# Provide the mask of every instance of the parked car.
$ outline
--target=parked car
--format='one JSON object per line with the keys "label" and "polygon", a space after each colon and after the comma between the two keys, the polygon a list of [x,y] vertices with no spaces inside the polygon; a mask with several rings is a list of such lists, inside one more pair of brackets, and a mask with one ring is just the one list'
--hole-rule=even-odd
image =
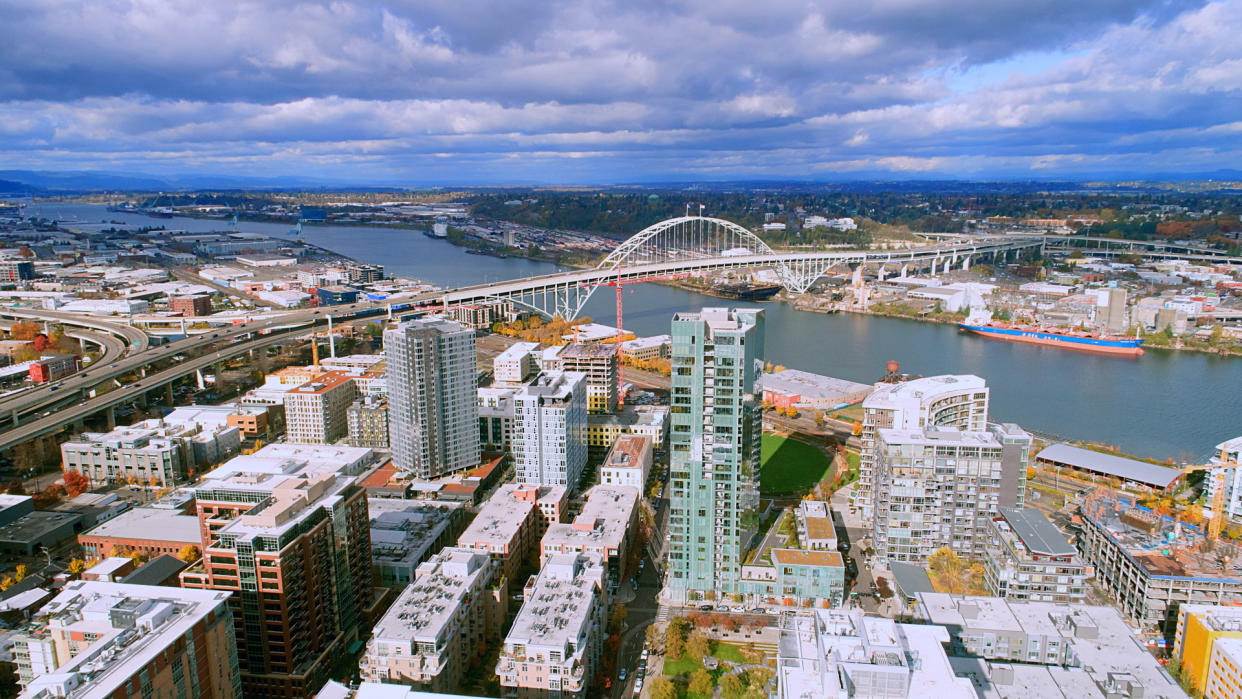
{"label": "parked car", "polygon": [[713,607],[710,605],[702,605],[698,607],[700,611],[706,611],[708,612],[713,611]]}
{"label": "parked car", "polygon": [[625,681],[624,680],[626,679],[627,675],[627,669],[622,667],[618,675],[619,680]]}

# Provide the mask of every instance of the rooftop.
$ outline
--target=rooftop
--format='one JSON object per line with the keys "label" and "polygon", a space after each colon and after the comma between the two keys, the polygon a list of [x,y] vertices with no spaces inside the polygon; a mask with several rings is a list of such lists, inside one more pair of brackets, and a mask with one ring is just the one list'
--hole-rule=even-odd
{"label": "rooftop", "polygon": [[932,400],[947,393],[982,391],[986,390],[985,380],[975,375],[938,375],[892,384],[879,384],[865,401],[867,407],[879,407],[894,404],[913,402],[919,404],[926,400]]}
{"label": "rooftop", "polygon": [[601,343],[571,343],[560,349],[557,353],[557,357],[561,359],[581,359],[585,360],[604,359],[615,356],[616,350],[615,344]]}
{"label": "rooftop", "polygon": [[426,551],[450,525],[457,508],[450,503],[386,498],[368,498],[373,559],[380,561],[412,563],[424,559]]}
{"label": "rooftop", "polygon": [[919,593],[929,593],[936,591],[926,570],[918,565],[895,561],[888,564],[898,590],[905,598],[910,598]]}
{"label": "rooftop", "polygon": [[652,444],[652,438],[646,435],[621,435],[615,441],[608,454],[602,467],[611,469],[624,468],[640,468],[650,452]]}
{"label": "rooftop", "polygon": [[22,697],[68,697],[72,699],[104,699],[121,690],[124,683],[148,665],[165,656],[169,647],[185,638],[193,627],[212,613],[220,613],[227,608],[228,592],[89,581],[73,581],[39,611],[40,624],[28,630],[36,636],[55,631],[80,638],[86,633],[97,637],[88,646],[79,641],[79,651],[55,672],[35,678]]}
{"label": "rooftop", "polygon": [[286,396],[310,394],[323,394],[353,380],[353,377],[346,373],[338,371],[330,371],[289,391]]}
{"label": "rooftop", "polygon": [[[606,568],[602,556],[594,553],[563,553],[550,556],[532,582],[527,584],[524,601],[505,639],[505,648],[513,644],[564,651],[568,645],[583,636],[583,629],[590,619],[592,608],[603,589]],[[586,650],[579,646],[577,653]]]}
{"label": "rooftop", "polygon": [[588,425],[617,425],[626,427],[641,426],[660,426],[664,424],[669,413],[669,408],[665,406],[638,406],[628,405],[615,414],[592,414],[588,416]]}
{"label": "rooftop", "polygon": [[[1146,697],[1185,697],[1177,685],[1148,650],[1140,634],[1128,625],[1116,609],[1106,606],[1041,602],[1019,602],[990,597],[970,597],[938,593],[923,593],[918,595],[919,616],[931,624],[947,626],[954,635],[985,638],[992,634],[1024,634],[1028,637],[1059,640],[1073,649],[1071,667],[1049,669],[1052,678],[1067,697],[1104,697],[1097,685],[1119,675],[1130,675],[1144,688]],[[1048,696],[1040,691],[1028,696]]]}
{"label": "rooftop", "polygon": [[771,549],[772,560],[776,565],[844,567],[844,562],[840,553],[835,551],[810,551],[798,549]]}
{"label": "rooftop", "polygon": [[1093,451],[1063,443],[1058,443],[1045,448],[1036,455],[1037,460],[1053,462],[1145,484],[1160,489],[1167,488],[1182,475],[1178,470],[1120,456]]}
{"label": "rooftop", "polygon": [[975,699],[976,695],[968,680],[955,677],[942,645],[949,640],[949,633],[941,626],[899,624],[889,619],[865,616],[857,611],[817,609],[783,617],[779,646],[777,678],[780,698],[785,699],[821,699],[825,697],[851,696],[857,685],[884,687],[888,697],[934,697],[938,699]]}
{"label": "rooftop", "polygon": [[176,509],[137,507],[126,511],[110,519],[83,533],[83,536],[124,539],[141,539],[159,542],[187,543],[197,545],[201,543],[201,533],[199,520],[196,515],[182,513]]}
{"label": "rooftop", "polygon": [[1049,556],[1077,556],[1077,549],[1069,543],[1064,534],[1052,524],[1042,512],[1033,508],[1018,509],[1000,506],[997,511],[1013,533],[1030,553]]}
{"label": "rooftop", "polygon": [[74,523],[82,518],[81,514],[65,512],[37,510],[26,514],[8,524],[0,526],[0,541],[25,543],[35,541],[54,529]]}
{"label": "rooftop", "polygon": [[437,644],[458,630],[452,623],[462,605],[468,602],[471,593],[480,579],[491,575],[495,567],[488,554],[471,549],[448,547],[418,566],[416,579],[406,587],[373,629],[374,642],[404,645],[408,653],[415,654],[418,643]]}
{"label": "rooftop", "polygon": [[793,369],[787,369],[778,373],[766,373],[761,378],[762,390],[799,395],[809,398],[831,399],[872,389],[872,385],[864,384]]}
{"label": "rooftop", "polygon": [[618,548],[625,537],[635,513],[640,496],[639,488],[628,486],[597,485],[586,492],[586,501],[580,514],[569,524],[553,524],[549,526],[541,542],[542,547],[564,547],[571,549],[587,546],[591,547]]}

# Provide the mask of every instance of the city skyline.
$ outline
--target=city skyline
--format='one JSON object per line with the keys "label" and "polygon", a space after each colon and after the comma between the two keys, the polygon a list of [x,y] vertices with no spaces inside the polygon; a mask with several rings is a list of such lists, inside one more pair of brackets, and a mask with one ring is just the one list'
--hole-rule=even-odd
{"label": "city skyline", "polygon": [[327,4],[161,4],[158,9],[120,0],[75,7],[23,7],[6,13],[12,36],[0,50],[0,156],[9,168],[45,171],[86,170],[175,176],[189,173],[344,184],[483,184],[600,183],[751,179],[1155,177],[1214,173],[1236,164],[1239,100],[1242,84],[1242,2],[1049,2],[1019,6],[949,0],[915,6],[881,2],[862,10],[840,4],[690,5],[677,6],[512,4],[482,12],[470,2],[399,7],[357,0]]}

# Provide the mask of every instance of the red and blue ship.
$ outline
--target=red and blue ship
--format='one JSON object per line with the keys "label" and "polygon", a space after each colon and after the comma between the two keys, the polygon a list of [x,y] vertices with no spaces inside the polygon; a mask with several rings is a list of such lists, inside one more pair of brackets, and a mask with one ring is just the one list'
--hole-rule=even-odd
{"label": "red and blue ship", "polygon": [[958,324],[959,330],[998,340],[1053,346],[1062,348],[1094,352],[1135,356],[1141,356],[1144,351],[1141,347],[1144,339],[1105,335],[1098,333],[1061,330],[1049,330],[1031,326],[1026,326],[995,322],[981,323],[964,322]]}

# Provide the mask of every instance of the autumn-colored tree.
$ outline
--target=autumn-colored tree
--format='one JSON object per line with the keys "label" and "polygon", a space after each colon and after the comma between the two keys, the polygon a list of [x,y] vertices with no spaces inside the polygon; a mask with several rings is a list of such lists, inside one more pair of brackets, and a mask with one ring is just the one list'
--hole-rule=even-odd
{"label": "autumn-colored tree", "polygon": [[705,668],[700,667],[693,673],[689,687],[689,692],[700,695],[711,695],[713,690],[713,684],[711,676]]}
{"label": "autumn-colored tree", "polygon": [[65,496],[66,492],[64,486],[58,484],[54,484],[37,493],[34,497],[34,503],[36,508],[47,508],[57,503]]}
{"label": "autumn-colored tree", "polygon": [[180,560],[186,563],[192,563],[198,560],[201,555],[198,547],[191,544],[187,544],[180,549],[177,556]]}
{"label": "autumn-colored tree", "polygon": [[675,660],[682,658],[685,652],[685,638],[679,631],[671,626],[666,630],[665,643],[665,653],[668,658]]}
{"label": "autumn-colored tree", "polygon": [[13,340],[30,342],[35,340],[41,333],[39,325],[33,322],[23,322],[14,323],[10,328],[10,336]]}
{"label": "autumn-colored tree", "polygon": [[700,662],[710,654],[710,643],[705,633],[697,630],[690,633],[685,645],[685,653],[692,659]]}
{"label": "autumn-colored tree", "polygon": [[12,576],[6,576],[2,579],[0,579],[0,591],[6,591],[13,586],[15,582]]}
{"label": "autumn-colored tree", "polygon": [[615,631],[619,631],[627,615],[627,608],[623,605],[617,605],[611,615],[609,628]]}
{"label": "autumn-colored tree", "polygon": [[71,575],[78,576],[86,569],[86,565],[85,561],[79,558],[75,558],[70,561],[68,565],[67,570]]}
{"label": "autumn-colored tree", "polygon": [[671,679],[666,676],[660,676],[653,680],[650,685],[650,692],[652,699],[677,699],[678,695],[677,689]]}
{"label": "autumn-colored tree", "polygon": [[14,578],[15,582],[20,582],[27,576],[28,572],[28,566],[25,564],[20,564],[16,566],[14,573]]}
{"label": "autumn-colored tree", "polygon": [[730,673],[721,678],[720,684],[723,695],[725,699],[740,699],[747,688],[743,679],[737,674]]}
{"label": "autumn-colored tree", "polygon": [[69,470],[65,472],[63,480],[66,493],[70,498],[74,498],[90,489],[90,480],[77,470]]}
{"label": "autumn-colored tree", "polygon": [[25,489],[21,480],[12,480],[5,485],[5,492],[8,494],[21,495],[25,494]]}

